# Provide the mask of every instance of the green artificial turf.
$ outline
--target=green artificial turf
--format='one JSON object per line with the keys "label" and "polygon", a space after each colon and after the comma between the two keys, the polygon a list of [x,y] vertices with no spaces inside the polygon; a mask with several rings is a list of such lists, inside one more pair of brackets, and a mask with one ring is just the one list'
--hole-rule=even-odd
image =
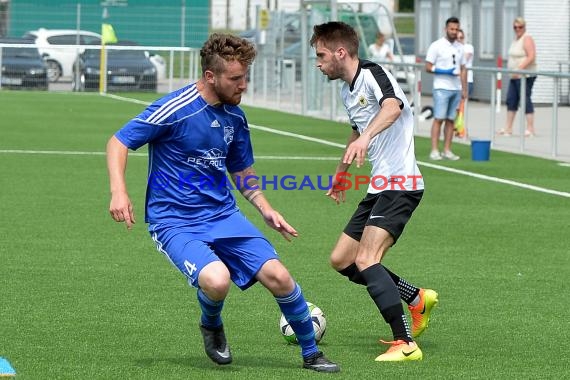
{"label": "green artificial turf", "polygon": [[[8,359],[21,379],[249,379],[324,378],[328,376],[302,370],[298,346],[287,345],[278,330],[280,311],[270,294],[260,284],[243,293],[233,286],[226,302],[223,316],[235,363],[225,367],[216,366],[205,356],[198,327],[199,312],[194,290],[154,247],[143,219],[147,158],[136,154],[129,158],[127,180],[138,223],[131,232],[111,219],[108,212],[109,194],[104,151],[108,138],[145,106],[94,95],[0,91],[1,116],[0,161],[0,356]],[[290,243],[264,225],[256,211],[240,198],[243,212],[265,232],[304,291],[305,297],[325,311],[328,328],[320,348],[343,369],[334,379],[556,379],[568,377],[568,351],[567,282],[570,277],[570,198],[464,175],[472,172],[564,192],[570,190],[570,168],[560,167],[553,161],[493,151],[491,161],[483,163],[464,159],[437,165],[464,171],[458,174],[420,165],[427,186],[424,197],[398,243],[382,262],[412,283],[438,291],[440,301],[427,332],[417,340],[424,354],[423,362],[377,363],[373,359],[386,349],[377,340],[392,338],[389,330],[363,288],[338,275],[328,264],[328,255],[366,188],[348,191],[346,204],[336,205],[319,189],[286,190],[268,185],[265,193],[271,202],[301,234]],[[258,174],[269,178],[289,176],[298,179],[332,175],[341,148],[254,129],[258,125],[344,144],[351,128],[343,124],[245,107],[250,122]],[[417,159],[428,156],[429,141],[416,138]],[[457,153],[468,158],[468,147],[457,145]],[[151,101],[152,95],[130,95],[135,98]],[[351,172],[370,174],[367,166]]]}

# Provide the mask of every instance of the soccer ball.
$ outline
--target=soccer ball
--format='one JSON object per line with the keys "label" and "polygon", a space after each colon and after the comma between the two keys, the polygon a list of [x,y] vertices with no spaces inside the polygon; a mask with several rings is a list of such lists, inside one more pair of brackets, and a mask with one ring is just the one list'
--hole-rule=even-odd
{"label": "soccer ball", "polygon": [[[315,339],[318,344],[323,337],[325,333],[326,329],[326,319],[324,314],[322,310],[317,306],[309,302],[307,302],[311,317],[313,326],[315,333]],[[298,342],[295,333],[283,314],[281,314],[280,321],[280,330],[282,335],[287,342],[291,344],[298,344]]]}

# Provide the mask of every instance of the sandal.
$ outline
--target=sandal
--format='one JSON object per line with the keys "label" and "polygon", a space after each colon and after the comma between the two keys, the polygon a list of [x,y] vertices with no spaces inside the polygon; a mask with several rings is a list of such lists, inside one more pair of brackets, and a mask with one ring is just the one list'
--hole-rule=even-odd
{"label": "sandal", "polygon": [[529,131],[530,130],[526,130],[525,133],[525,137],[535,137],[535,134],[534,133]]}
{"label": "sandal", "polygon": [[508,137],[512,136],[512,132],[510,131],[504,130],[506,129],[502,129],[497,133],[502,136]]}

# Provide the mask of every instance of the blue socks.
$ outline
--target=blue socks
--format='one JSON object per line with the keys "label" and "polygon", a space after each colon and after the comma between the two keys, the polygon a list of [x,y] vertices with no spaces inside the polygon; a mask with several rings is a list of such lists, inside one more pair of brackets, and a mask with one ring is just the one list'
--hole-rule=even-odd
{"label": "blue socks", "polygon": [[281,297],[275,297],[276,300],[282,312],[294,331],[300,346],[301,346],[301,352],[303,357],[306,358],[318,352],[318,349],[315,340],[315,335],[310,313],[300,287],[297,283],[291,294]]}
{"label": "blue socks", "polygon": [[[302,357],[306,358],[318,352],[318,349],[315,340],[314,330],[307,304],[304,298],[300,286],[296,284],[294,290],[288,295],[275,298],[282,312],[294,331],[301,348]],[[221,313],[224,305],[224,301],[214,301],[208,298],[202,290],[198,288],[197,296],[200,307],[202,311],[201,320],[201,326],[212,329],[219,328],[222,324]]]}
{"label": "blue socks", "polygon": [[200,289],[197,290],[197,296],[200,307],[202,311],[201,320],[201,325],[207,328],[212,329],[220,327],[222,324],[221,314],[224,303],[224,301],[214,301],[208,298],[206,294]]}

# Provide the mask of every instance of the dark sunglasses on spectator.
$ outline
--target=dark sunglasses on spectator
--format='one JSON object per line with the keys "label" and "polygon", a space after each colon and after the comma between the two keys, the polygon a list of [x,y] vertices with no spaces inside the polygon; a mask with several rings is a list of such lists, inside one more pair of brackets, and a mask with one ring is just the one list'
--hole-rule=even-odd
{"label": "dark sunglasses on spectator", "polygon": [[517,30],[520,29],[524,29],[524,26],[519,26],[515,25],[514,27],[513,25],[513,29]]}

